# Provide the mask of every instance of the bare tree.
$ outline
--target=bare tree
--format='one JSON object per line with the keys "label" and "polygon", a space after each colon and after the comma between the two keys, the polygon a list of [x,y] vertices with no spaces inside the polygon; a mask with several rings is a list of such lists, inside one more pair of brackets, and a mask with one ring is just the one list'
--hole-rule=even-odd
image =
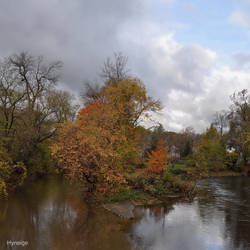
{"label": "bare tree", "polygon": [[219,112],[216,112],[214,115],[213,123],[212,121],[213,126],[215,126],[219,132],[220,136],[222,136],[224,132],[224,130],[228,127],[227,112],[225,110],[223,110]]}
{"label": "bare tree", "polygon": [[[114,85],[118,82],[126,79],[129,78],[128,72],[130,71],[126,68],[128,59],[121,52],[117,53],[114,53],[114,57],[112,58],[108,57],[105,61],[101,70],[100,77],[104,80],[104,84],[107,85]],[[86,105],[90,103],[94,100],[98,100],[102,97],[101,92],[105,87],[98,83],[99,82],[95,82],[86,81],[84,84],[83,90],[81,91],[80,95],[84,103],[84,105]]]}
{"label": "bare tree", "polygon": [[11,69],[11,65],[9,61],[7,59],[0,63],[0,114],[1,122],[4,128],[3,135],[8,136],[12,128],[14,121],[16,118],[16,109],[20,108],[20,106],[25,97],[25,93],[21,83],[18,79],[18,77],[16,73]]}
{"label": "bare tree", "polygon": [[101,98],[101,93],[102,87],[97,83],[92,83],[88,81],[87,80],[84,84],[83,89],[80,94],[81,97],[84,103],[84,105],[87,105],[93,101],[98,99]]}
{"label": "bare tree", "polygon": [[125,79],[128,78],[128,74],[129,70],[125,67],[127,67],[127,64],[128,58],[125,56],[120,52],[118,53],[114,53],[114,59],[109,58],[108,57],[104,63],[100,76],[105,80],[106,84],[114,84],[117,82]]}
{"label": "bare tree", "polygon": [[9,62],[11,63],[12,71],[16,72],[16,74],[20,81],[24,83],[27,101],[28,101],[28,107],[31,111],[35,109],[35,104],[39,103],[39,98],[41,98],[45,92],[51,89],[57,82],[59,78],[59,71],[62,66],[62,62],[58,61],[48,64],[48,65],[43,63],[43,58],[39,57],[35,58],[26,52],[22,52],[13,56],[9,58]]}

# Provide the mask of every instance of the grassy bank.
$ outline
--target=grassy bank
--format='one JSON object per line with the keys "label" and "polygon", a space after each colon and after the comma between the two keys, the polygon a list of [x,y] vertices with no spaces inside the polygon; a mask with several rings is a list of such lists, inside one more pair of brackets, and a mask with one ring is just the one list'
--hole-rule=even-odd
{"label": "grassy bank", "polygon": [[167,169],[162,172],[163,173],[155,174],[150,173],[147,169],[138,169],[134,172],[126,175],[127,183],[122,190],[118,192],[110,194],[102,199],[104,202],[108,203],[117,202],[132,201],[136,203],[148,205],[156,204],[164,202],[169,199],[180,197],[188,199],[192,199],[196,193],[195,186],[191,181],[184,179],[182,175],[170,173]]}
{"label": "grassy bank", "polygon": [[[179,198],[192,199],[195,195],[197,191],[195,186],[192,181],[187,181],[192,178],[188,174],[193,170],[184,163],[180,163],[174,164],[168,167],[166,171],[160,175],[151,176],[146,174],[147,173],[141,170],[137,172],[127,176],[130,185],[130,189],[125,189],[121,192],[114,194],[104,198],[103,201],[107,203],[129,201],[141,204],[154,204],[166,201],[173,198]],[[239,176],[243,175],[239,172],[228,170],[224,170],[224,171],[204,173],[199,178],[219,177],[234,176]]]}

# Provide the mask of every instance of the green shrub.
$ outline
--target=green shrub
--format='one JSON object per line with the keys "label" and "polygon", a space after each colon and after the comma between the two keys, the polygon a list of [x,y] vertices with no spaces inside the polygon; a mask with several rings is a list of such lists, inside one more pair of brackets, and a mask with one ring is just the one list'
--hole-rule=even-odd
{"label": "green shrub", "polygon": [[172,166],[167,169],[169,173],[171,173],[177,175],[187,172],[184,170],[186,169],[186,165],[182,164],[173,164]]}
{"label": "green shrub", "polygon": [[52,164],[49,147],[46,145],[39,145],[35,152],[33,152],[33,154],[27,163],[28,169],[28,175],[31,176],[41,176],[48,173],[52,171]]}
{"label": "green shrub", "polygon": [[164,177],[165,181],[168,186],[169,190],[176,192],[179,192],[185,195],[186,194],[190,192],[194,187],[194,185],[190,182],[185,181],[180,178],[180,177],[173,175],[169,173],[166,173]]}
{"label": "green shrub", "polygon": [[193,159],[189,159],[189,161],[188,159],[186,163],[187,167],[195,167],[196,165],[196,161]]}
{"label": "green shrub", "polygon": [[225,164],[227,169],[232,170],[240,170],[238,169],[237,169],[237,165],[236,165],[238,158],[238,154],[235,152],[233,152],[229,153],[229,151],[226,155]]}
{"label": "green shrub", "polygon": [[10,168],[11,168],[9,176],[7,180],[7,183],[8,189],[13,189],[17,188],[17,187],[22,185],[27,175],[27,170],[25,166],[22,162],[18,162],[17,164],[11,166]]}
{"label": "green shrub", "polygon": [[104,199],[105,202],[115,202],[137,200],[146,200],[148,198],[146,194],[139,190],[130,189],[126,189],[119,193],[114,194],[105,198]]}
{"label": "green shrub", "polygon": [[16,163],[18,164],[13,164],[12,162],[2,161],[0,161],[0,196],[2,197],[7,196],[8,190],[12,190],[21,185],[26,177],[27,173],[27,172],[26,168],[22,162]]}
{"label": "green shrub", "polygon": [[4,161],[0,161],[0,179],[5,180],[7,180],[9,177],[11,171],[11,167],[9,163],[9,162]]}

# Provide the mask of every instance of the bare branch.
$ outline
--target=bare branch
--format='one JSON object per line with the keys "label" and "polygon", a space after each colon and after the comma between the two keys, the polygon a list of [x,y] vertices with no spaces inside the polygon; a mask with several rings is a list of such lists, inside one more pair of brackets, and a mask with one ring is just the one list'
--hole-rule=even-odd
{"label": "bare branch", "polygon": [[107,58],[107,59],[104,63],[101,74],[100,75],[104,80],[106,84],[114,84],[117,82],[125,79],[128,78],[128,74],[129,70],[126,68],[127,64],[128,58],[125,56],[120,52],[118,53],[114,53],[114,56],[113,61],[111,58]]}

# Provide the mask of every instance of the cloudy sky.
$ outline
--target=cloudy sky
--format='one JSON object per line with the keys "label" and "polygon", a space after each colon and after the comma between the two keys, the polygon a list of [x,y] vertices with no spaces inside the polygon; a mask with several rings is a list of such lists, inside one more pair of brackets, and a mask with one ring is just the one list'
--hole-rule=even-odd
{"label": "cloudy sky", "polygon": [[245,88],[250,90],[250,0],[125,0],[24,0],[2,0],[0,4],[0,29],[1,33],[0,48],[0,56],[5,57],[20,51],[29,51],[35,55],[42,55],[50,60],[62,60],[64,64],[63,72],[61,81],[64,87],[77,94],[86,79],[93,80],[97,77],[105,58],[119,51],[128,56],[128,66],[132,74],[142,79],[147,87],[149,94],[162,101],[164,108],[158,118],[166,129],[178,131],[188,126],[193,126],[197,131],[201,132],[208,126],[214,113],[219,110],[226,109],[230,103],[229,96],[234,92]]}

